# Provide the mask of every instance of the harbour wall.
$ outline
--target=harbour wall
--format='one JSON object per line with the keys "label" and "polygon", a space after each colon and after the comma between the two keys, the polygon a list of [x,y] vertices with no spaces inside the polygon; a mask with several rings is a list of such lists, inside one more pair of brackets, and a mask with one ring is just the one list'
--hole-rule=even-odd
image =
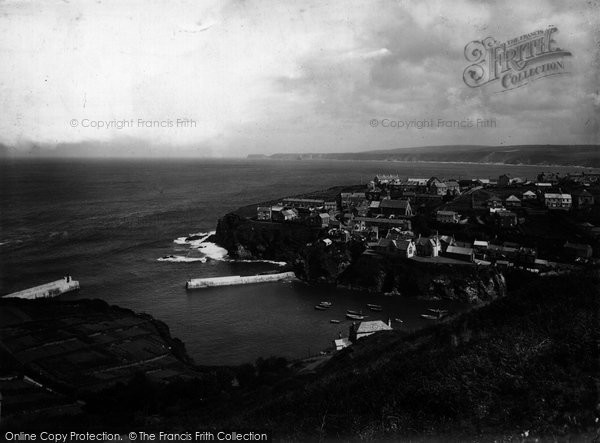
{"label": "harbour wall", "polygon": [[58,296],[64,293],[80,289],[79,282],[66,277],[63,279],[27,289],[22,291],[15,292],[4,296],[6,298],[13,298],[28,299],[30,300],[40,298],[49,298]]}
{"label": "harbour wall", "polygon": [[186,282],[186,289],[198,289],[202,288],[223,286],[247,284],[269,282],[277,281],[295,278],[295,274],[292,272],[285,272],[281,273],[247,276],[230,276],[206,278],[192,279]]}

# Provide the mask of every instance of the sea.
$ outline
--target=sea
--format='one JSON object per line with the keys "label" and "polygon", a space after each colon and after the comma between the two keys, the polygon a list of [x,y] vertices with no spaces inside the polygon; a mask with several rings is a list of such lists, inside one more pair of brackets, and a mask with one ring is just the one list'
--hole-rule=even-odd
{"label": "sea", "polygon": [[[172,335],[183,341],[190,356],[200,365],[237,365],[272,356],[299,359],[315,355],[330,347],[334,339],[347,336],[350,322],[343,319],[346,309],[363,310],[370,320],[391,320],[392,328],[410,331],[430,325],[419,316],[431,308],[441,308],[456,312],[469,308],[456,302],[442,301],[437,302],[352,291],[314,288],[300,282],[282,282],[187,291],[184,283],[191,278],[231,275],[249,275],[281,268],[278,262],[231,261],[224,249],[208,241],[208,237],[215,229],[218,218],[241,206],[341,185],[365,184],[378,173],[397,173],[404,177],[495,178],[504,173],[534,179],[540,171],[574,171],[578,168],[473,164],[381,162],[374,161],[235,159],[104,160],[87,159],[4,159],[0,161],[0,296],[60,278],[68,274],[81,283],[80,291],[60,296],[64,300],[101,299],[111,304],[150,314],[168,325]],[[317,311],[313,307],[321,301],[331,301],[334,307],[326,311]],[[382,312],[369,312],[366,303],[382,304]],[[186,241],[189,234],[196,234],[196,240]]]}

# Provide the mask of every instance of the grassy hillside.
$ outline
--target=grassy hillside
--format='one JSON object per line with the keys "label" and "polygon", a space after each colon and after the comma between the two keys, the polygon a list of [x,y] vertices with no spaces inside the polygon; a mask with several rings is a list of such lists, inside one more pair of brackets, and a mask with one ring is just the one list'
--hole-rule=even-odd
{"label": "grassy hillside", "polygon": [[423,437],[444,434],[460,440],[481,435],[515,435],[529,430],[529,435],[570,435],[593,431],[597,410],[599,374],[598,369],[598,325],[600,278],[596,276],[567,276],[538,280],[513,294],[444,324],[438,325],[406,337],[394,331],[365,339],[334,357],[309,381],[292,378],[269,389],[265,388],[236,401],[235,407],[227,406],[225,423],[243,426],[262,426],[274,429],[277,435],[299,438],[336,438],[348,436],[371,438]]}
{"label": "grassy hillside", "polygon": [[351,160],[386,160],[414,162],[418,161],[492,163],[538,165],[567,165],[591,167],[600,167],[600,145],[523,145],[501,146],[466,145],[448,145],[446,146],[433,146],[417,147],[350,153],[308,154],[273,154],[271,158],[313,158]]}

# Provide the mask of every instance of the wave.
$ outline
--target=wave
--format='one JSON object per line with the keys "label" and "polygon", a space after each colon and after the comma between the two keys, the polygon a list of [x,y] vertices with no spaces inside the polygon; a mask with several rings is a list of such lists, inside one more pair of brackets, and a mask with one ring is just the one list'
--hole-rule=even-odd
{"label": "wave", "polygon": [[287,265],[287,262],[270,260],[264,259],[251,259],[253,260],[245,259],[226,259],[225,261],[231,262],[242,263],[267,263],[274,264],[279,266],[283,266]]}
{"label": "wave", "polygon": [[228,261],[227,254],[228,256],[228,251],[214,243],[210,242],[206,242],[198,245],[197,247],[200,251],[205,256],[214,260],[224,261]]}
{"label": "wave", "polygon": [[199,262],[197,261],[204,263],[207,261],[207,257],[193,257],[177,256],[171,255],[173,256],[168,256],[162,257],[157,259],[157,261],[166,262]]}
{"label": "wave", "polygon": [[180,237],[174,240],[173,242],[180,245],[189,245],[193,247],[197,247],[210,237],[210,236],[215,234],[216,231],[210,231],[208,232],[204,232],[192,233],[185,237]]}
{"label": "wave", "polygon": [[[288,263],[282,261],[278,261],[258,259],[251,260],[243,259],[232,259],[228,257],[228,251],[214,243],[205,241],[215,233],[215,231],[210,231],[208,232],[202,232],[188,235],[187,237],[180,237],[174,240],[174,243],[181,245],[189,245],[190,248],[195,249],[202,253],[206,257],[203,257],[203,262],[206,262],[207,258],[214,260],[236,263],[268,263],[280,266],[284,266]],[[199,259],[188,259],[187,261],[199,261]],[[164,261],[176,261],[166,259]]]}

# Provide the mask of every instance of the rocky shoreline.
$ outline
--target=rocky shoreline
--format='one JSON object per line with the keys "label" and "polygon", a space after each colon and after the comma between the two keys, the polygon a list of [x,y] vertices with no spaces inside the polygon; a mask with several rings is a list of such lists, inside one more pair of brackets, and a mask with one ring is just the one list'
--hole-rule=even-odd
{"label": "rocky shoreline", "polygon": [[411,296],[434,300],[446,299],[475,304],[490,301],[506,295],[506,281],[504,275],[495,268],[442,263],[422,263],[414,260],[365,254],[366,246],[362,242],[351,240],[346,243],[336,243],[328,247],[318,240],[327,237],[327,230],[294,223],[265,223],[234,213],[230,213],[218,220],[216,232],[212,240],[227,250],[230,256],[237,259],[272,260],[286,261],[298,278],[310,284],[365,291],[371,293],[386,293],[405,296]]}

